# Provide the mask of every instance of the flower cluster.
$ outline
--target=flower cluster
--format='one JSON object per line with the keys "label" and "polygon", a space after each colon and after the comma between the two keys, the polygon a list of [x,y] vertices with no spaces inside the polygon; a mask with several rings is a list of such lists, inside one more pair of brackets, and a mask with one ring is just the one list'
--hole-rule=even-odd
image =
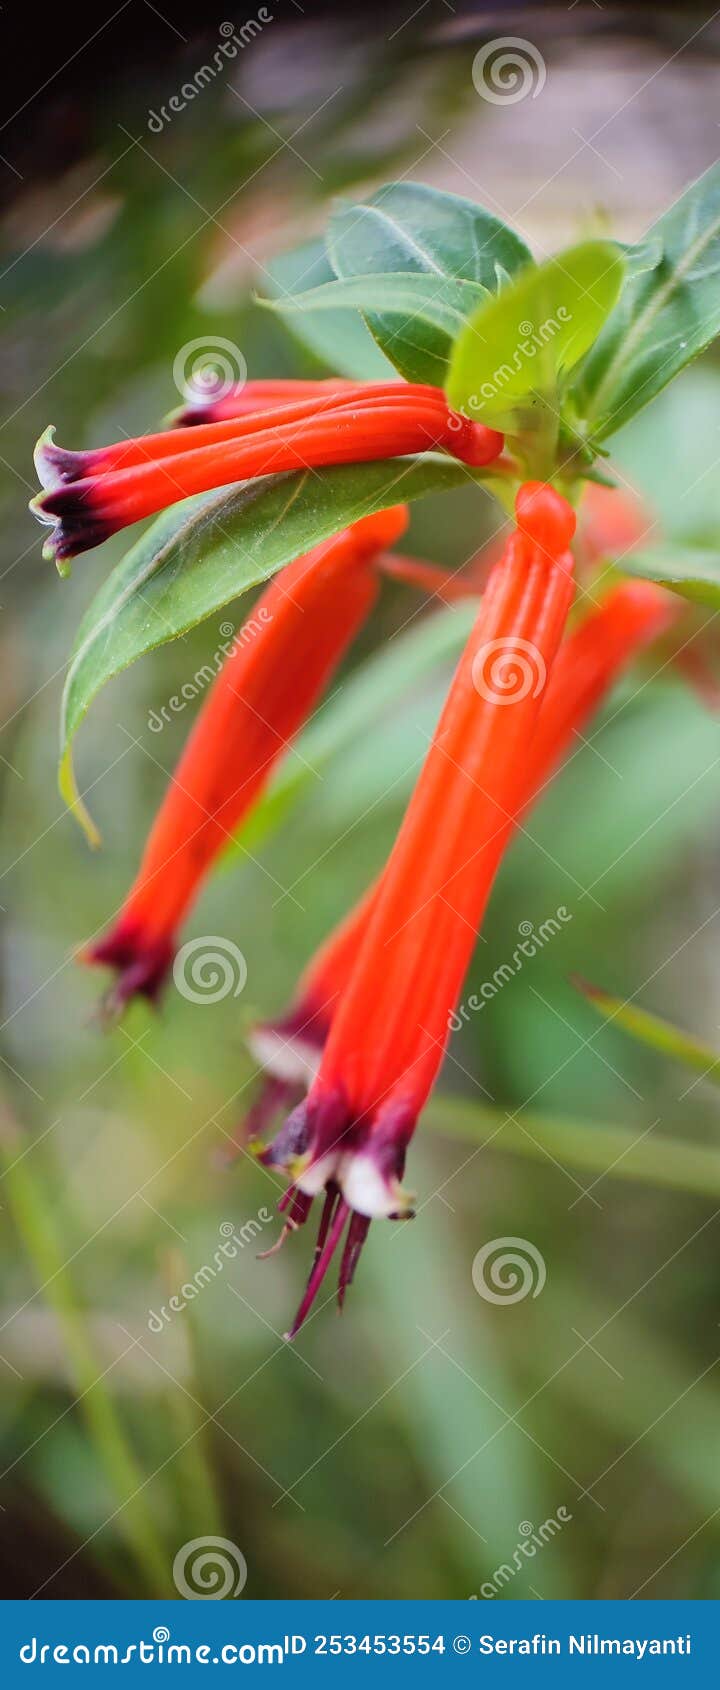
{"label": "flower cluster", "polygon": [[[310,963],[287,1013],[254,1029],[251,1041],[266,1079],[242,1131],[264,1163],[285,1175],[284,1233],[297,1229],[322,1193],[322,1212],[313,1265],[292,1330],[298,1331],[337,1252],[341,1304],[373,1217],[403,1218],[412,1214],[412,1200],[403,1183],[407,1148],[437,1075],[493,882],[513,831],[622,669],[673,621],[675,600],[648,582],[614,584],[566,630],[575,591],[574,512],[563,493],[544,481],[524,481],[516,492],[514,528],[493,558],[474,623],[399,833],[381,876]],[[217,856],[253,807],[374,605],[383,570],[434,592],[444,586],[442,571],[390,553],[405,531],[407,511],[401,504],[360,518],[283,569],[265,589],[252,641],[237,640],[214,681],[152,827],[134,884],[112,929],[84,953],[86,960],[115,970],[106,1006],[117,1013],[138,993],[156,1001],[171,966],[182,925]],[[503,452],[503,436],[452,412],[441,389],[402,382],[367,384],[340,381],[249,383],[212,405],[180,412],[166,432],[84,452],[69,452],[43,436],[35,457],[45,490],[34,502],[35,512],[53,529],[45,551],[61,564],[123,527],[191,494],[267,474],[442,450],[470,466],[490,465]],[[284,1109],[290,1111],[268,1143],[266,1131]]]}

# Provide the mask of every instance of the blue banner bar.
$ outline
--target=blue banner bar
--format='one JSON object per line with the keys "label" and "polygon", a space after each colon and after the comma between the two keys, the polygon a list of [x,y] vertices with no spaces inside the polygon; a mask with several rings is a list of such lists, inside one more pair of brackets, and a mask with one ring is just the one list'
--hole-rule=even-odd
{"label": "blue banner bar", "polygon": [[419,1601],[240,1601],[5,1601],[0,1603],[0,1671],[2,1683],[45,1682],[71,1669],[75,1681],[94,1671],[122,1683],[157,1673],[183,1683],[209,1668],[267,1677],[298,1685],[338,1682],[365,1685],[442,1684],[450,1678],[456,1686],[617,1682],[708,1684],[716,1678],[720,1617],[719,1602]]}

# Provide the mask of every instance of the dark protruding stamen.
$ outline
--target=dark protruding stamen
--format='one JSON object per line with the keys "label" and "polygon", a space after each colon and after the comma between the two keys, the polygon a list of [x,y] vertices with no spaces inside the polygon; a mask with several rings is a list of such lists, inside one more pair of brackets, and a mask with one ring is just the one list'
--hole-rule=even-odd
{"label": "dark protruding stamen", "polygon": [[307,1286],[292,1327],[286,1336],[289,1341],[294,1339],[304,1322],[315,1298],[339,1243],[349,1216],[351,1212],[347,1204],[338,1193],[334,1201],[336,1205],[328,1229],[327,1237],[321,1252],[314,1262],[308,1281]]}
{"label": "dark protruding stamen", "polygon": [[370,1218],[353,1211],[340,1266],[338,1288],[338,1306],[342,1310],[347,1289],[352,1283],[359,1258],[370,1227]]}

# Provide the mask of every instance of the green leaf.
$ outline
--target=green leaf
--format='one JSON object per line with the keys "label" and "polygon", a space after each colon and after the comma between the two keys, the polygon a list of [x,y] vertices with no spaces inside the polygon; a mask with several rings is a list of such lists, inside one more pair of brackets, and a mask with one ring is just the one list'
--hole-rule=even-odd
{"label": "green leaf", "polygon": [[[340,279],[396,272],[422,273],[478,285],[495,293],[505,277],[532,261],[524,241],[490,212],[468,200],[419,184],[397,182],[388,184],[364,204],[344,205],[329,221],[327,248],[333,269]],[[367,319],[374,338],[401,374],[408,380],[444,384],[449,350],[447,332],[426,321],[408,324],[406,315],[373,312]]]}
{"label": "green leaf", "polygon": [[487,291],[478,284],[430,274],[392,272],[378,273],[369,276],[332,281],[307,292],[262,302],[269,308],[282,314],[333,310],[346,306],[368,313],[384,311],[397,317],[397,335],[423,332],[427,326],[440,330],[447,340],[447,356],[452,341],[469,316],[487,296]]}
{"label": "green leaf", "polygon": [[668,587],[683,597],[716,610],[720,609],[720,553],[696,547],[668,546],[628,555],[624,557],[620,566],[624,573],[653,581]]}
{"label": "green leaf", "polygon": [[595,241],[578,244],[538,267],[527,268],[511,285],[479,308],[455,342],[447,385],[450,403],[473,418],[513,432],[528,424],[527,415],[540,397],[555,403],[559,375],[577,362],[593,342],[619,296],[625,264],[619,248],[610,242]]}
{"label": "green leaf", "polygon": [[594,439],[602,440],[626,423],[720,333],[720,164],[716,163],[652,226],[644,240],[628,252],[629,266],[626,283],[616,308],[578,374],[573,393],[578,412],[588,419]]}
{"label": "green leaf", "polygon": [[[289,320],[288,327],[296,340],[336,374],[360,380],[388,380],[395,374],[394,366],[386,359],[357,311],[341,308],[333,312],[324,311],[319,317],[307,311]],[[266,272],[274,283],[278,300],[286,300],[295,292],[304,292],[332,281],[335,277],[322,240],[315,240],[272,260]]]}
{"label": "green leaf", "polygon": [[331,468],[264,478],[191,499],[171,508],[149,527],[107,579],[82,622],[67,675],[62,704],[60,788],[92,840],[97,843],[97,833],[78,795],[69,747],[90,704],[105,683],[150,650],[182,634],[342,527],[368,513],[433,492],[452,489],[480,476],[449,458],[427,453],[421,457]]}
{"label": "green leaf", "polygon": [[612,995],[576,977],[574,982],[599,1014],[628,1033],[638,1041],[673,1058],[706,1078],[716,1085],[720,1085],[720,1054],[700,1040],[660,1017],[618,997]]}

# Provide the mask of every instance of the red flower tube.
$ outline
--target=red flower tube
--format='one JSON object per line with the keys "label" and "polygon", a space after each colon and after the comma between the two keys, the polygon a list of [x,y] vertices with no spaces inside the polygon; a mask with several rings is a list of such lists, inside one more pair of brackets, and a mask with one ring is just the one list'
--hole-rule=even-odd
{"label": "red flower tube", "polygon": [[156,1000],[173,958],[176,933],[212,864],[269,779],[272,769],[306,719],[376,598],[377,586],[372,560],[402,533],[408,520],[405,507],[399,506],[359,521],[288,566],[264,591],[218,675],[181,758],[149,836],[136,880],[111,931],[85,953],[85,960],[115,966],[119,976],[108,1001],[117,1010],[137,992]]}
{"label": "red flower tube", "polygon": [[[583,730],[626,666],[676,621],[682,610],[676,597],[650,582],[625,582],[611,589],[602,604],[588,612],[579,626],[563,641],[555,661],[528,756],[526,809],[532,805],[570,747],[574,736]],[[337,1005],[347,983],[380,888],[380,878],[320,946],[301,978],[292,1005],[283,1015],[252,1028],[247,1043],[267,1075],[257,1099],[242,1124],[235,1141],[242,1144],[260,1135],[281,1107],[298,1103],[315,1077]]]}
{"label": "red flower tube", "polygon": [[327,1193],[318,1252],[293,1330],[302,1323],[346,1227],[347,1235],[340,1268],[341,1301],[373,1215],[400,1216],[409,1212],[409,1199],[400,1187],[407,1145],[436,1076],[447,1040],[449,1017],[458,998],[500,857],[527,793],[528,749],[572,598],[574,513],[561,496],[541,483],[527,483],[515,501],[518,528],[494,570],[391,856],[354,966],[332,1024],[319,1071],[308,1098],[292,1114],[262,1159],[290,1174],[292,1182],[286,1202],[291,1225],[305,1219],[312,1196],[324,1187]]}
{"label": "red flower tube", "polygon": [[[360,384],[350,379],[330,378],[318,380],[270,378],[251,380],[232,386],[218,397],[191,401],[171,414],[167,421],[174,427],[183,428],[246,416],[250,413],[301,399],[335,395],[355,391]],[[398,379],[397,388],[402,385]]]}
{"label": "red flower tube", "polygon": [[384,459],[441,448],[474,467],[487,464],[500,454],[504,437],[451,411],[440,389],[413,389],[408,383],[360,387],[352,401],[342,395],[300,402],[234,420],[198,426],[189,438],[177,429],[85,453],[73,453],[56,446],[46,433],[37,446],[35,463],[46,490],[30,503],[34,513],[54,530],[43,551],[60,563],[98,544],[114,532],[188,496],[250,478],[323,466]]}

